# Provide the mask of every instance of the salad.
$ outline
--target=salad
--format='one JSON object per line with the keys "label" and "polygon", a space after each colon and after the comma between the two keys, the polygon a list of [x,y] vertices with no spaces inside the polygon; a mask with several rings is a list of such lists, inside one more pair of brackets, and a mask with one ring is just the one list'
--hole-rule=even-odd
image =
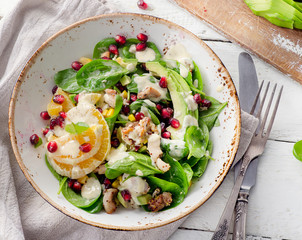
{"label": "salad", "polygon": [[118,35],[114,38],[106,38],[97,43],[94,49],[92,58],[83,57],[72,63],[70,68],[57,72],[54,77],[55,86],[52,90],[53,95],[46,109],[40,115],[47,125],[42,131],[45,144],[37,134],[30,136],[30,142],[37,147],[43,145],[46,151],[45,160],[49,169],[59,183],[58,194],[62,194],[71,204],[90,213],[97,213],[103,209],[108,213],[113,213],[119,205],[128,208],[136,208],[140,206],[147,211],[155,212],[172,208],[182,203],[194,179],[200,178],[205,171],[213,148],[209,133],[213,127],[219,125],[218,116],[227,103],[222,103],[203,92],[203,83],[199,69],[182,44],[178,43],[170,47],[163,56],[156,45],[148,40],[148,36],[140,32],[135,39]]}

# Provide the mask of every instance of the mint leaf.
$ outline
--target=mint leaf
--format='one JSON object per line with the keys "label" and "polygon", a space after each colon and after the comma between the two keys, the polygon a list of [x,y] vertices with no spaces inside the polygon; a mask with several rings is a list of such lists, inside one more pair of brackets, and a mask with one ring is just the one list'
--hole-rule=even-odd
{"label": "mint leaf", "polygon": [[85,131],[89,128],[89,125],[87,123],[83,122],[79,122],[75,124],[74,125],[75,129],[78,134],[79,134]]}
{"label": "mint leaf", "polygon": [[36,143],[34,147],[37,148],[38,147],[43,143],[41,138],[39,136],[39,140],[37,144]]}
{"label": "mint leaf", "polygon": [[75,128],[75,126],[72,122],[71,124],[67,124],[65,127],[65,131],[66,131],[72,134],[77,134],[77,132]]}

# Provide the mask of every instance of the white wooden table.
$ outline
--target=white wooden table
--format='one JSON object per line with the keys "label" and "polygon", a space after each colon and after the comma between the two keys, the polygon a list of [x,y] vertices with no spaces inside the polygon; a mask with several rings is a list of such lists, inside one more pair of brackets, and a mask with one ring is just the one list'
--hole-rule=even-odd
{"label": "white wooden table", "polygon": [[[249,203],[247,222],[247,229],[248,239],[258,240],[263,239],[302,239],[302,163],[295,159],[292,154],[293,143],[302,139],[302,86],[253,55],[254,60],[258,74],[259,82],[263,80],[284,85],[284,91],[272,132],[264,153],[260,158],[256,185],[251,191]],[[179,24],[192,32],[205,41],[221,59],[230,73],[237,88],[239,87],[237,60],[239,52],[246,51],[213,30],[202,21],[180,8],[171,0],[146,0],[152,7],[153,11],[144,11],[137,8],[135,0],[109,0],[123,12],[131,12],[148,14],[163,18]],[[210,239],[226,203],[234,182],[234,173],[232,169],[222,184],[208,201],[193,213],[189,217],[183,225],[171,236],[170,240],[180,240]],[[0,17],[6,15],[16,0],[1,2]]]}

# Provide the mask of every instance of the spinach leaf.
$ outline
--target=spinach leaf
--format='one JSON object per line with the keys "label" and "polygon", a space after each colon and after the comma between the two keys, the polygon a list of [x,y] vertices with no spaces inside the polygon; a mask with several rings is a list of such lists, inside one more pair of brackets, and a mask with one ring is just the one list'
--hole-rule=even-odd
{"label": "spinach leaf", "polygon": [[157,47],[153,42],[147,42],[147,47],[148,47],[154,50],[155,54],[156,54],[155,56],[155,60],[152,61],[159,61],[161,58],[162,57],[160,52]]}
{"label": "spinach leaf", "polygon": [[94,48],[93,57],[95,59],[97,59],[101,57],[101,54],[107,51],[108,51],[108,47],[112,44],[116,44],[116,42],[114,38],[108,38],[104,39],[97,43]]}
{"label": "spinach leaf", "polygon": [[[68,185],[67,181],[63,184],[62,193],[66,200],[68,201],[75,206],[81,208],[86,208],[92,206],[99,198],[101,194],[95,198],[93,199],[86,199],[82,197],[80,193],[78,193],[74,192],[71,188],[68,187]],[[94,173],[90,173],[89,176],[97,179],[96,175]]]}
{"label": "spinach leaf", "polygon": [[121,96],[120,95],[116,95],[116,99],[114,112],[112,116],[104,119],[106,120],[106,121],[109,127],[111,134],[112,132],[113,131],[116,120],[119,113],[120,112],[123,105],[123,100]]}
{"label": "spinach leaf", "polygon": [[192,73],[193,83],[196,79],[198,82],[198,86],[197,88],[202,91],[203,89],[203,82],[200,71],[196,63],[193,60],[194,69]]}
{"label": "spinach leaf", "polygon": [[143,106],[144,106],[150,110],[155,114],[160,115],[160,114],[156,107],[151,105],[152,104],[147,104],[149,103],[145,102],[149,100],[145,100],[137,99],[137,100],[131,103],[130,106],[130,112],[132,113],[134,111],[136,112],[141,110],[139,109]]}
{"label": "spinach leaf", "polygon": [[207,148],[207,154],[200,159],[192,168],[193,172],[193,177],[198,177],[198,178],[202,176],[205,171],[208,164],[209,158],[210,160],[210,156],[212,153],[213,145],[212,141],[209,140],[209,142]]}
{"label": "spinach leaf", "polygon": [[145,155],[140,153],[133,152],[129,152],[127,157],[125,157],[122,159],[118,160],[111,164],[109,163],[106,164],[106,170],[105,174],[108,179],[113,179],[124,173],[126,173],[135,176],[137,172],[137,171],[141,171],[142,176],[146,176],[156,174],[160,174],[163,172],[153,166],[150,156]]}
{"label": "spinach leaf", "polygon": [[103,90],[109,88],[113,86],[120,80],[122,76],[128,73],[128,70],[127,70],[121,66],[116,62],[111,60],[107,60],[97,59],[99,60],[94,60],[85,65],[77,72],[76,76],[78,84],[85,89],[89,91],[95,92]]}
{"label": "spinach leaf", "polygon": [[206,96],[205,98],[211,101],[211,105],[209,109],[203,111],[199,111],[199,124],[201,120],[203,120],[207,126],[210,132],[213,127],[214,127],[215,123],[217,120],[220,113],[224,108],[227,104],[227,102],[223,103],[221,103],[212,97]]}
{"label": "spinach leaf", "polygon": [[120,50],[119,52],[122,58],[131,59],[131,58],[135,58],[135,54],[130,52],[129,51],[129,47],[130,49],[131,45],[136,44],[140,42],[138,39],[130,38],[131,39],[127,39],[125,45],[121,48],[121,52]]}
{"label": "spinach leaf", "polygon": [[49,162],[47,158],[47,156],[45,153],[45,161],[47,166],[50,171],[59,182],[62,180],[63,180],[64,177],[58,174],[53,168]]}
{"label": "spinach leaf", "polygon": [[184,141],[180,140],[173,140],[161,138],[161,147],[163,151],[167,153],[173,158],[177,160],[180,160],[185,157],[189,154],[189,150]]}
{"label": "spinach leaf", "polygon": [[[169,192],[172,194],[172,198],[173,200],[170,206],[164,208],[164,210],[172,208],[178,205],[183,202],[185,195],[185,194],[182,188],[177,184],[173,182],[168,181],[157,177],[152,176],[148,176],[146,179],[152,191],[153,191],[157,188],[159,188],[163,191],[161,192]],[[143,208],[148,211],[145,207]]]}
{"label": "spinach leaf", "polygon": [[208,142],[208,132],[203,133],[205,132],[202,131],[206,129],[200,129],[199,127],[195,126],[189,126],[186,131],[184,139],[185,139],[186,145],[189,149],[189,153],[188,157],[189,159],[192,155],[193,156],[197,158],[201,158],[205,153]]}
{"label": "spinach leaf", "polygon": [[78,85],[76,77],[77,71],[71,68],[57,72],[56,75],[55,73],[54,80],[56,85],[61,88],[65,91],[71,93],[78,93],[84,90],[83,89],[83,88]]}
{"label": "spinach leaf", "polygon": [[[141,75],[136,74],[132,75],[131,80],[131,81],[127,86],[128,91],[132,92],[133,93],[138,93],[137,83],[133,80],[137,77],[141,77],[146,76],[145,74]],[[151,83],[155,83],[159,81],[154,77],[148,74],[147,75],[148,79]]]}
{"label": "spinach leaf", "polygon": [[153,110],[152,112],[149,108],[148,111],[150,115],[152,121],[155,125],[159,125],[160,123],[159,119],[157,117],[153,112]]}
{"label": "spinach leaf", "polygon": [[193,176],[193,171],[189,164],[185,163],[184,163],[181,165],[187,177],[187,178],[189,185],[191,181]]}
{"label": "spinach leaf", "polygon": [[175,160],[167,154],[166,153],[163,159],[165,162],[169,163],[170,167],[169,171],[165,172],[162,176],[163,179],[168,181],[173,182],[180,186],[182,188],[184,195],[186,195],[188,191],[189,186],[189,182],[188,181],[187,176],[184,170],[178,161]]}
{"label": "spinach leaf", "polygon": [[101,195],[96,202],[89,207],[85,208],[81,208],[87,212],[92,214],[100,212],[103,208],[103,195]]}

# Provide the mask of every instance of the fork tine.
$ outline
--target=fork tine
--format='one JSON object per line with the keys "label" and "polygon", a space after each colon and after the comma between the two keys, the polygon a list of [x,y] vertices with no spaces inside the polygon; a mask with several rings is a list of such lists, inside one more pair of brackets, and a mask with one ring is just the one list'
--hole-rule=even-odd
{"label": "fork tine", "polygon": [[275,117],[278,107],[281,97],[281,96],[283,89],[283,85],[280,89],[278,97],[275,104],[275,108],[274,109],[270,120],[269,125],[267,129],[266,136],[269,136],[270,132],[272,128],[272,127]]}
{"label": "fork tine", "polygon": [[263,134],[263,133],[265,125],[269,112],[272,102],[275,92],[277,85],[278,84],[275,84],[272,92],[271,95],[269,102],[267,106],[267,108],[264,116],[262,120],[260,128],[260,132],[259,132],[262,136]]}
{"label": "fork tine", "polygon": [[257,105],[257,103],[259,99],[260,93],[262,89],[264,82],[264,80],[263,80],[259,88],[254,101],[252,108],[250,112],[251,115],[254,115],[254,112]]}
{"label": "fork tine", "polygon": [[260,119],[261,114],[266,98],[267,94],[270,84],[270,82],[268,82],[264,95],[259,108],[258,112],[256,116],[256,118]]}

